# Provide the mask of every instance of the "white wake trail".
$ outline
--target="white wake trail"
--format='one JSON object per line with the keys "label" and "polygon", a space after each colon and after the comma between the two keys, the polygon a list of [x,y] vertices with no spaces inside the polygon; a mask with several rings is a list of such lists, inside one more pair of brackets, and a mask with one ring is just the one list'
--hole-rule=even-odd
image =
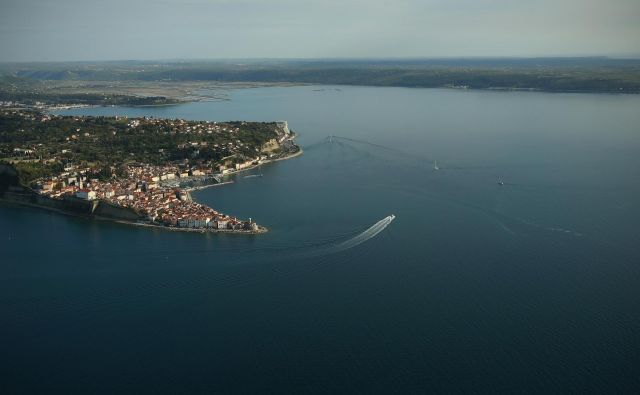
{"label": "white wake trail", "polygon": [[329,249],[328,253],[334,253],[346,250],[357,246],[371,239],[377,235],[381,232],[395,219],[395,215],[391,215],[384,218],[363,232],[348,240],[334,246]]}
{"label": "white wake trail", "polygon": [[292,258],[301,258],[303,259],[317,257],[332,254],[347,250],[355,247],[373,238],[383,231],[395,218],[395,215],[390,215],[377,222],[366,230],[343,242],[336,244],[327,243],[323,245],[319,245],[315,248],[291,255]]}

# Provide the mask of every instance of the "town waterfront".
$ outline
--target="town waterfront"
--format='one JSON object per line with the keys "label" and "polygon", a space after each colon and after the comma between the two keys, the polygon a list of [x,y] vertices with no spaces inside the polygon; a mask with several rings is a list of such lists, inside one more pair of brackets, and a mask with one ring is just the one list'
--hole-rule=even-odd
{"label": "town waterfront", "polygon": [[[194,200],[267,226],[270,232],[253,236],[170,232],[64,216],[32,208],[0,205],[0,317],[0,351],[5,358],[2,393],[64,392],[111,393],[122,391],[168,393],[520,392],[525,384],[529,392],[637,392],[640,388],[640,341],[636,333],[640,330],[640,134],[640,96],[322,86],[299,86],[232,90],[229,101],[198,102],[173,106],[130,108],[113,107],[69,109],[64,114],[149,116],[198,120],[289,121],[304,155],[261,166],[262,177],[245,178],[239,173],[229,185],[192,191]],[[373,238],[346,250],[332,248],[362,235],[370,226],[393,213],[396,219]]]}

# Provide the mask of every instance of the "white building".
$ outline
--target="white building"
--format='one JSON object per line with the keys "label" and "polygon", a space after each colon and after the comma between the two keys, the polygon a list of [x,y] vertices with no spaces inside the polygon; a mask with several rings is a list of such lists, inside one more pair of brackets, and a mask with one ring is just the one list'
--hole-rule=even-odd
{"label": "white building", "polygon": [[205,228],[209,222],[210,218],[193,218],[187,217],[189,218],[183,218],[178,221],[178,223],[179,227],[186,228]]}
{"label": "white building", "polygon": [[85,189],[81,189],[76,193],[76,197],[86,200],[92,200],[96,199],[96,192],[91,190]]}

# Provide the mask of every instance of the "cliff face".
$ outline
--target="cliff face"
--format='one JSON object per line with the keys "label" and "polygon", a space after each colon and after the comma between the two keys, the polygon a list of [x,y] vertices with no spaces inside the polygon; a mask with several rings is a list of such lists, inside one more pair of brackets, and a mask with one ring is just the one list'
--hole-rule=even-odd
{"label": "cliff face", "polygon": [[83,215],[92,215],[94,208],[94,204],[98,202],[84,201],[77,199],[53,199],[39,194],[27,188],[11,186],[5,191],[2,196],[3,199],[16,203],[36,206],[48,209],[52,209],[62,211],[70,214]]}
{"label": "cliff face", "polygon": [[264,153],[271,153],[281,148],[280,144],[278,143],[277,139],[274,138],[266,142],[262,147],[261,152]]}
{"label": "cliff face", "polygon": [[102,217],[106,217],[116,219],[134,221],[140,219],[140,215],[139,215],[132,209],[117,206],[105,201],[96,201],[97,205],[93,211],[93,215]]}
{"label": "cliff face", "polygon": [[0,196],[11,187],[19,187],[20,185],[19,176],[17,170],[12,166],[8,164],[0,163]]}
{"label": "cliff face", "polygon": [[135,221],[141,217],[132,209],[120,207],[103,201],[87,201],[73,197],[69,197],[61,199],[54,199],[37,193],[31,189],[21,185],[18,173],[13,166],[6,164],[0,164],[0,198],[15,203],[39,207],[41,208],[60,211],[68,214],[86,216],[99,216],[122,220]]}
{"label": "cliff face", "polygon": [[15,203],[28,205],[58,211],[69,214],[89,217],[96,216],[109,218],[119,220],[134,221],[142,218],[132,209],[116,206],[107,202],[96,200],[92,201],[88,201],[72,197],[61,199],[55,199],[41,195],[27,188],[11,186],[0,195],[1,198],[7,201]]}

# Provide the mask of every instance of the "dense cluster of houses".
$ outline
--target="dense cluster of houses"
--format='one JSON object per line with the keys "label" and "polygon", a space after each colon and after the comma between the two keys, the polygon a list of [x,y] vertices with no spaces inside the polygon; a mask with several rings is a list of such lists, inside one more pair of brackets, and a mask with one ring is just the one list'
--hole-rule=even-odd
{"label": "dense cluster of houses", "polygon": [[121,207],[131,208],[151,222],[173,227],[224,230],[257,230],[258,226],[253,221],[242,221],[219,212],[205,205],[191,201],[189,194],[180,188],[168,186],[165,181],[208,175],[212,173],[211,168],[182,169],[174,165],[158,166],[142,165],[126,166],[126,175],[107,181],[102,181],[86,176],[92,173],[92,169],[69,166],[59,176],[39,181],[39,193],[54,198],[73,198],[85,200],[102,200]]}
{"label": "dense cluster of houses", "polygon": [[[37,180],[37,189],[39,193],[55,199],[74,199],[107,202],[120,207],[129,208],[152,223],[181,228],[244,230],[257,230],[258,226],[253,221],[242,221],[218,212],[210,207],[191,201],[189,193],[180,187],[191,181],[199,181],[194,177],[209,177],[218,179],[230,173],[240,171],[295,151],[294,136],[285,121],[276,123],[275,136],[260,147],[249,146],[235,135],[245,123],[221,123],[205,121],[188,121],[181,119],[160,119],[148,117],[130,119],[116,116],[114,120],[126,123],[126,128],[144,133],[150,131],[160,133],[202,135],[215,133],[229,136],[221,140],[200,138],[181,139],[177,149],[188,149],[194,157],[205,148],[226,155],[217,163],[201,160],[174,162],[163,165],[134,164],[119,166],[116,173],[116,165],[106,167],[112,171],[104,173],[105,168],[93,168],[79,165],[67,164],[61,173],[49,178]],[[90,118],[74,117],[75,123],[64,138],[49,145],[33,142],[24,145],[7,147],[6,155],[26,161],[69,163],[73,153],[73,148],[84,142],[95,142],[101,137],[84,124]],[[40,122],[48,122],[60,116],[41,113],[17,112],[25,119]],[[119,132],[112,129],[109,133],[115,135]],[[159,152],[164,154],[164,149],[160,147]]]}

